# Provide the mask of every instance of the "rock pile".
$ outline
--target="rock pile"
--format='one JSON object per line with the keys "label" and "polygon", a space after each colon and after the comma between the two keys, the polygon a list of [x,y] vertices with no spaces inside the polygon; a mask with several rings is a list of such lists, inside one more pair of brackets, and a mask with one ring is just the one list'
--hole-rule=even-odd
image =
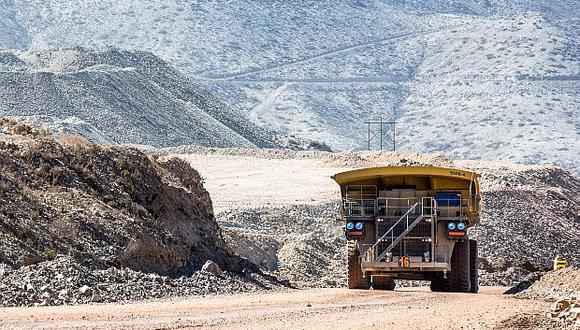
{"label": "rock pile", "polygon": [[494,257],[482,258],[480,257],[479,261],[480,275],[480,285],[491,285],[508,286],[512,287],[509,293],[517,293],[527,288],[542,276],[543,276],[548,269],[548,266],[542,267],[535,265],[528,261],[523,262],[519,261],[512,262],[503,258]]}
{"label": "rock pile", "polygon": [[16,268],[33,263],[51,259],[57,254],[72,254],[80,260],[91,260],[96,267],[105,268],[110,266],[127,267],[141,271],[173,276],[186,275],[201,267],[206,260],[214,260],[226,270],[238,271],[252,267],[249,263],[228,253],[218,225],[215,220],[209,195],[203,187],[200,175],[186,163],[174,158],[161,160],[147,156],[138,150],[118,147],[101,147],[73,138],[56,140],[45,132],[9,121],[0,121],[0,198],[3,202],[0,208],[0,261]]}
{"label": "rock pile", "polygon": [[516,297],[520,298],[539,299],[551,301],[556,301],[562,299],[570,299],[575,296],[578,297],[580,294],[580,268],[574,267],[570,267],[549,272],[527,289],[515,295]]}
{"label": "rock pile", "polygon": [[283,146],[275,140],[280,138],[275,134],[254,124],[238,112],[219,100],[204,87],[180,73],[167,62],[149,52],[122,50],[111,48],[94,50],[78,47],[70,49],[38,51],[2,50],[0,56],[0,116],[14,116],[30,124],[43,124],[58,132],[72,132],[83,135],[92,142],[143,144],[160,147],[175,146],[189,144],[217,147],[273,148]]}
{"label": "rock pile", "polygon": [[551,310],[550,316],[555,319],[559,320],[563,325],[575,325],[580,326],[580,301],[578,301],[576,296],[572,296],[571,298],[567,299],[561,299],[553,303]]}
{"label": "rock pile", "polygon": [[41,306],[134,301],[146,299],[161,298],[195,295],[218,294],[228,294],[261,290],[273,290],[285,287],[274,278],[250,272],[241,273],[223,272],[218,274],[204,270],[195,271],[191,276],[174,278],[163,276],[153,273],[145,273],[126,268],[117,268],[113,266],[106,269],[97,269],[76,260],[70,256],[58,256],[54,260],[42,262],[14,269],[8,268],[0,282],[0,306]]}
{"label": "rock pile", "polygon": [[346,241],[342,232],[341,223],[335,220],[338,213],[338,206],[335,202],[324,205],[297,205],[277,207],[265,207],[256,209],[232,210],[220,213],[217,217],[220,225],[224,229],[226,240],[236,254],[243,256],[264,269],[296,285],[304,287],[341,287],[346,285]]}

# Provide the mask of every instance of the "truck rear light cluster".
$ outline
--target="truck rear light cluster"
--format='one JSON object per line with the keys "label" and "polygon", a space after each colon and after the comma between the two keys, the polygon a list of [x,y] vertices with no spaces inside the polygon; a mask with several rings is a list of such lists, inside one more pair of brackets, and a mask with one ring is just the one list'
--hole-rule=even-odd
{"label": "truck rear light cluster", "polygon": [[347,222],[345,228],[349,231],[355,229],[358,231],[362,230],[364,227],[364,223],[362,222],[355,222],[357,223],[351,222]]}
{"label": "truck rear light cluster", "polygon": [[352,222],[350,221],[346,223],[345,228],[347,238],[358,239],[362,238],[364,235],[364,223],[362,222]]}
{"label": "truck rear light cluster", "polygon": [[459,237],[465,237],[466,235],[466,224],[463,222],[448,222],[447,227],[447,232],[448,236]]}

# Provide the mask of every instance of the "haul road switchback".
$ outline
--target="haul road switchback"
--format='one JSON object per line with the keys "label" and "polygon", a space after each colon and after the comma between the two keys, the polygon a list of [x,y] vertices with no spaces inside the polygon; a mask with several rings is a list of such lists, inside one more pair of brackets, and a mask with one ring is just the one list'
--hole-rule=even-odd
{"label": "haul road switchback", "polygon": [[393,290],[395,286],[394,279],[429,280],[432,291],[462,292],[477,293],[479,288],[477,266],[478,253],[477,242],[468,238],[467,229],[480,221],[482,206],[478,174],[461,170],[427,166],[407,166],[403,167],[384,167],[366,168],[339,173],[331,177],[341,186],[342,204],[341,214],[348,243],[348,288],[353,289],[366,289]]}

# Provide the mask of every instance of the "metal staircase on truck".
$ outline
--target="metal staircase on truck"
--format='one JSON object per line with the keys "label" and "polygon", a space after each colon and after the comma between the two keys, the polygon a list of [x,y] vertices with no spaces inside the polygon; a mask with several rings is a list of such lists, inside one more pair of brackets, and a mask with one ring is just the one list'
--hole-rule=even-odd
{"label": "metal staircase on truck", "polygon": [[[413,250],[416,254],[423,254],[427,249],[429,256],[433,256],[434,249],[433,242],[434,224],[436,223],[437,211],[435,198],[429,197],[423,197],[417,202],[409,206],[405,213],[398,218],[387,230],[382,233],[379,232],[380,237],[377,238],[376,243],[371,246],[362,254],[365,261],[370,262],[390,261],[389,255],[392,257],[393,252],[400,252],[396,255],[406,255]],[[420,223],[424,227],[421,231],[416,231],[418,235],[411,235]],[[377,222],[385,221],[389,219],[378,218]],[[422,246],[419,248],[412,248],[419,245]]]}

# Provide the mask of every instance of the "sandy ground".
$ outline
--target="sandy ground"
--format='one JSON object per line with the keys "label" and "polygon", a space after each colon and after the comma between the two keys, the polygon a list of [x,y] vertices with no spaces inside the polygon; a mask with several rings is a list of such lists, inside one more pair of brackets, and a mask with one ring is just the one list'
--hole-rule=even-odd
{"label": "sandy ground", "polygon": [[506,288],[496,287],[483,287],[479,294],[432,293],[426,288],[406,288],[394,292],[333,289],[295,290],[275,293],[245,294],[229,296],[214,296],[120,305],[114,304],[58,307],[18,308],[0,308],[0,328],[17,328],[21,329],[40,328],[48,329],[73,328],[107,329],[112,328],[143,329],[209,328],[220,329],[325,329],[347,328],[368,329],[483,329],[495,328],[501,320],[509,319],[523,311],[545,310],[548,304],[536,301],[516,299],[501,295]]}
{"label": "sandy ground", "polygon": [[224,210],[236,208],[298,204],[321,203],[341,198],[339,187],[329,176],[349,169],[327,167],[318,159],[269,159],[253,157],[225,155],[188,154],[179,156],[190,163],[192,167],[199,171],[205,181],[204,186],[210,193],[216,214]]}

